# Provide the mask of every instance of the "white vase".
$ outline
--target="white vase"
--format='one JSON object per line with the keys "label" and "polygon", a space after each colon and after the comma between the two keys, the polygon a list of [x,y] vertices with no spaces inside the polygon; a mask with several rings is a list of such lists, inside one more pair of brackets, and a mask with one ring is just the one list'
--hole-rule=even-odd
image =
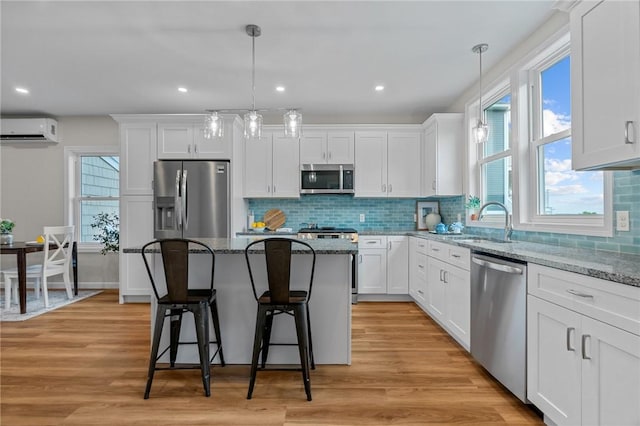
{"label": "white vase", "polygon": [[9,233],[4,233],[0,234],[0,244],[3,245],[9,245],[13,244],[13,234]]}

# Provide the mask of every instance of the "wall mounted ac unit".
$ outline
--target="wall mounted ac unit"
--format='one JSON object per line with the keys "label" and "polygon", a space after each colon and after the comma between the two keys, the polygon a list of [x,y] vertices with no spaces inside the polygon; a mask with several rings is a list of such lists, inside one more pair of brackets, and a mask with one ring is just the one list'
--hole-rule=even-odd
{"label": "wall mounted ac unit", "polygon": [[58,124],[56,120],[48,118],[6,118],[1,120],[0,125],[0,141],[17,143],[18,142],[58,142],[58,134],[57,130]]}

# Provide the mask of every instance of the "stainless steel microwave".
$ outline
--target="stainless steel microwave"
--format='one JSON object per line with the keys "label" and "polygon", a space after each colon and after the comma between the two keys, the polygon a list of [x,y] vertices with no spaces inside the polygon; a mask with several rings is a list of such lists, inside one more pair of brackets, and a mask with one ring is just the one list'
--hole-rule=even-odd
{"label": "stainless steel microwave", "polygon": [[301,169],[301,194],[354,194],[354,168],[353,164],[302,164]]}

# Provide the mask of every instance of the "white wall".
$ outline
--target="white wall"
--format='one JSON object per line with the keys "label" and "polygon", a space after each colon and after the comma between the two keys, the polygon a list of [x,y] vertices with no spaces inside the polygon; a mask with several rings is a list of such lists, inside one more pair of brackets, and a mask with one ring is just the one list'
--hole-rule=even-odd
{"label": "white wall", "polygon": [[[15,221],[14,236],[15,240],[24,241],[33,240],[42,233],[43,225],[64,225],[64,146],[119,146],[118,124],[110,117],[106,116],[58,117],[59,144],[29,143],[0,145],[0,217],[8,217]],[[80,253],[78,259],[79,287],[118,286],[118,260],[116,255],[111,254],[104,256],[98,253]],[[0,259],[1,268],[11,267],[16,263],[13,255],[3,255]],[[39,262],[41,258],[38,254],[28,255],[28,264]]]}

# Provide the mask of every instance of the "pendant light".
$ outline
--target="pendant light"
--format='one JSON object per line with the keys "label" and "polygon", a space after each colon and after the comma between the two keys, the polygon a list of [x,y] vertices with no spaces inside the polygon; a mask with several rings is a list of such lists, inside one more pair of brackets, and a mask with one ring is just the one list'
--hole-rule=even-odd
{"label": "pendant light", "polygon": [[[245,31],[252,39],[252,105],[250,110],[207,110],[208,114],[205,118],[205,137],[209,139],[223,136],[223,124],[222,117],[217,114],[220,112],[234,112],[247,111],[244,115],[244,134],[245,138],[261,138],[262,134],[263,119],[262,115],[255,105],[255,38],[261,36],[261,28],[253,24],[245,26]],[[299,111],[296,109],[287,108],[283,117],[284,123],[284,133],[286,137],[299,138],[301,135],[302,117]]]}
{"label": "pendant light", "polygon": [[475,45],[472,49],[473,52],[479,54],[479,68],[480,72],[479,83],[479,112],[476,126],[473,129],[473,135],[476,142],[480,144],[484,143],[488,140],[488,136],[489,130],[487,123],[483,119],[484,117],[482,101],[482,54],[488,50],[488,44],[484,43],[480,43],[482,44]]}

